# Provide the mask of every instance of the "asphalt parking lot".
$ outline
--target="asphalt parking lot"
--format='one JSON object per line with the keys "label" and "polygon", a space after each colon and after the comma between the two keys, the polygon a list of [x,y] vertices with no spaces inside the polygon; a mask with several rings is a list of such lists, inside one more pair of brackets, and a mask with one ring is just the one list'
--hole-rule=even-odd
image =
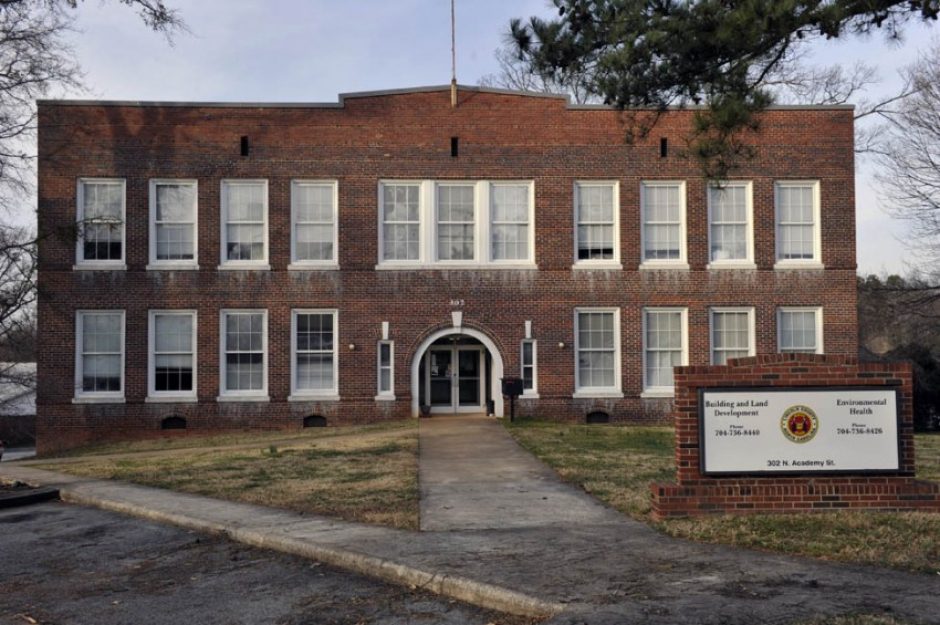
{"label": "asphalt parking lot", "polygon": [[215,624],[390,624],[519,625],[532,622],[469,606],[417,590],[381,583],[302,559],[243,546],[238,543],[102,511],[57,502],[0,510],[0,624],[4,625]]}

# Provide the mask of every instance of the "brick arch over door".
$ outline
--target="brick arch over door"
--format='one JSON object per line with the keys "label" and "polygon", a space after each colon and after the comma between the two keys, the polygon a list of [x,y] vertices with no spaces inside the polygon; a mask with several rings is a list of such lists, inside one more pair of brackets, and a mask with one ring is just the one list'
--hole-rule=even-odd
{"label": "brick arch over door", "polygon": [[495,416],[500,417],[504,416],[501,388],[501,379],[504,374],[503,358],[495,342],[486,333],[470,327],[462,326],[460,327],[445,327],[432,332],[423,339],[413,353],[410,366],[411,410],[412,416],[416,417],[420,416],[419,379],[419,372],[420,362],[430,345],[441,338],[453,335],[463,335],[471,337],[480,341],[491,355],[492,363],[490,378],[494,407]]}

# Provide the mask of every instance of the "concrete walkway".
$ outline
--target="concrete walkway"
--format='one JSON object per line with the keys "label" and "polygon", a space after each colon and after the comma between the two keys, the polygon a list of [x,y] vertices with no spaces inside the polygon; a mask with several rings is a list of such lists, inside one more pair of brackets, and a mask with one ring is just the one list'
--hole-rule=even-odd
{"label": "concrete walkway", "polygon": [[496,420],[481,416],[448,416],[421,420],[419,427],[420,528],[425,531],[498,529],[615,524],[622,523],[622,516],[586,494],[563,483],[553,471],[519,446]]}
{"label": "concrete walkway", "polygon": [[23,460],[33,458],[36,454],[35,447],[25,448],[7,448],[0,459],[3,462],[10,462],[16,460]]}
{"label": "concrete walkway", "polygon": [[[550,625],[658,624],[723,625],[783,624],[825,615],[888,613],[902,621],[940,624],[940,578],[934,574],[910,574],[879,568],[838,564],[676,540],[622,516],[613,521],[605,508],[597,515],[598,523],[568,521],[517,527],[411,532],[352,523],[115,482],[76,478],[3,462],[0,477],[58,486],[66,501],[95,506],[202,531],[218,533],[241,542],[307,557],[380,579],[423,588],[476,605],[521,614],[553,614]],[[445,489],[433,480],[422,486],[439,501],[454,501],[461,491],[474,495],[479,506],[491,501],[506,507],[504,494],[489,500],[478,491],[497,480],[481,471],[479,480],[458,480]],[[538,471],[519,481],[522,498],[537,490],[557,499],[556,504],[581,507],[581,495],[545,484]],[[493,460],[485,456],[476,460],[465,450],[461,464],[484,465]],[[431,512],[432,517],[458,525],[449,511]],[[592,505],[575,514],[593,515]],[[433,418],[427,433],[438,434]],[[503,445],[493,429],[493,446]],[[442,435],[457,421],[440,426]]]}

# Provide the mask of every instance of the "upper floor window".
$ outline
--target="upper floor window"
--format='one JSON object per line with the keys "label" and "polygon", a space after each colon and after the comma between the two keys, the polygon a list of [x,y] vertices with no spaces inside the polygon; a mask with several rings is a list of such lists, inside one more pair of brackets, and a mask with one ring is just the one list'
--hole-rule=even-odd
{"label": "upper floor window", "polygon": [[266,180],[226,180],[221,183],[222,211],[222,262],[219,268],[228,269],[249,268],[268,269],[268,186]]}
{"label": "upper floor window", "polygon": [[124,400],[124,351],[125,347],[124,330],[125,311],[76,311],[76,345],[75,396],[77,400]]}
{"label": "upper floor window", "polygon": [[576,253],[575,265],[619,265],[620,256],[619,247],[619,196],[617,182],[578,182],[575,187]]}
{"label": "upper floor window", "polygon": [[796,266],[821,266],[820,215],[819,181],[778,181],[775,185],[777,267]]}
{"label": "upper floor window", "polygon": [[337,251],[338,243],[337,220],[337,183],[333,181],[304,181],[294,180],[291,187],[292,225],[292,268],[302,268],[306,266],[325,267],[336,267],[338,259]]}
{"label": "upper floor window", "polygon": [[126,218],[125,181],[121,179],[79,179],[78,184],[78,201],[77,212],[78,230],[77,265],[81,267],[123,268],[125,263],[125,226]]}
{"label": "upper floor window", "polygon": [[731,358],[737,358],[749,356],[755,354],[754,337],[754,309],[749,307],[741,308],[711,308],[710,314],[711,348],[711,363],[717,365],[723,365]]}
{"label": "upper floor window", "polygon": [[380,212],[382,221],[381,232],[381,257],[383,261],[419,261],[421,257],[421,183],[383,183],[381,190],[381,203]]}
{"label": "upper floor window", "polygon": [[684,182],[647,181],[641,184],[641,205],[642,223],[641,232],[642,248],[641,267],[666,267],[687,268],[686,253],[686,188]]}
{"label": "upper floor window", "polygon": [[818,307],[783,307],[778,310],[778,321],[777,325],[778,339],[778,348],[781,353],[823,353],[823,340],[822,333],[823,329],[822,308]]}
{"label": "upper floor window", "polygon": [[651,395],[672,395],[674,391],[674,367],[688,364],[688,345],[687,308],[646,308],[643,313],[643,348],[644,352],[643,371],[644,393]]}
{"label": "upper floor window", "polygon": [[379,196],[379,267],[411,267],[431,265],[469,267],[484,264],[511,266],[534,266],[533,197],[532,184],[528,182],[439,182],[427,181],[387,181],[380,183]]}
{"label": "upper floor window", "polygon": [[494,183],[489,186],[491,211],[490,209],[491,261],[514,261],[527,262],[531,261],[532,206],[530,195],[531,186],[527,183]]}
{"label": "upper floor window", "polygon": [[619,324],[620,312],[618,308],[580,308],[575,310],[575,343],[576,365],[575,374],[576,395],[589,396],[612,396],[621,394],[620,361],[620,329]]}
{"label": "upper floor window", "polygon": [[441,261],[473,261],[475,257],[475,234],[476,226],[474,184],[438,184],[436,203],[436,258]]}
{"label": "upper floor window", "polygon": [[155,267],[195,268],[197,257],[197,182],[193,180],[150,180],[150,264]]}
{"label": "upper floor window", "polygon": [[158,398],[196,398],[196,311],[149,311],[149,397],[153,399]]}
{"label": "upper floor window", "polygon": [[753,234],[752,187],[750,182],[723,182],[717,185],[710,185],[708,189],[708,203],[710,267],[753,267]]}
{"label": "upper floor window", "polygon": [[221,310],[221,366],[220,370],[221,386],[220,398],[267,400],[267,310]]}

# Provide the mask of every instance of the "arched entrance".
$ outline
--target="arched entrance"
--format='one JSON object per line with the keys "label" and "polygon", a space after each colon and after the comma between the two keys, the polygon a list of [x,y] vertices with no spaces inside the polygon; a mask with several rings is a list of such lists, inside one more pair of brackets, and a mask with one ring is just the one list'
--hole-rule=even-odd
{"label": "arched entrance", "polygon": [[494,342],[485,334],[472,328],[452,327],[439,330],[426,337],[415,351],[411,364],[411,392],[413,416],[420,416],[422,406],[428,406],[432,413],[449,414],[472,412],[487,412],[488,401],[492,401],[492,411],[495,416],[503,416],[503,402],[500,385],[503,374],[503,360]]}

